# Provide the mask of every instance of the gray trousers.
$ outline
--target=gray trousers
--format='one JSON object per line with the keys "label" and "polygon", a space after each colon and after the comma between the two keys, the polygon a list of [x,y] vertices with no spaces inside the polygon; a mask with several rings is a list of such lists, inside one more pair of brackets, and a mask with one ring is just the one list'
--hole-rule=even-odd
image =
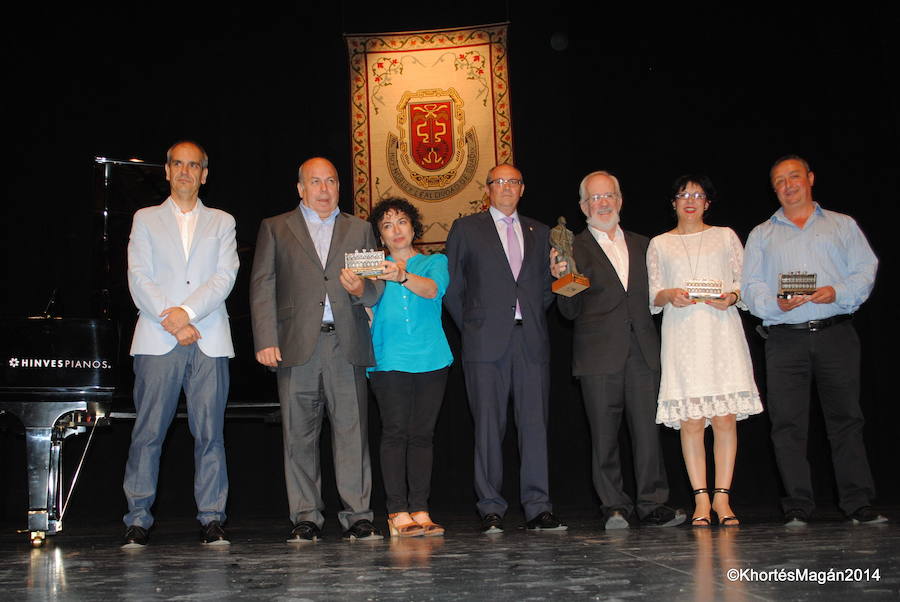
{"label": "gray trousers", "polygon": [[130,511],[123,518],[124,524],[150,528],[155,520],[150,510],[155,500],[160,458],[163,443],[176,411],[181,390],[185,390],[189,429],[194,438],[194,492],[198,510],[197,519],[204,525],[214,520],[225,522],[225,510],[228,492],[228,481],[223,437],[224,415],[229,389],[228,357],[208,357],[194,344],[187,346],[177,346],[165,355],[136,355],[133,362],[135,375],[134,396],[136,415],[123,486]]}
{"label": "gray trousers", "polygon": [[310,521],[322,528],[324,521],[321,490],[320,451],[319,440],[323,418],[326,414],[331,427],[333,456],[338,490],[343,506],[337,517],[344,530],[360,519],[372,520],[373,514],[369,506],[371,491],[371,470],[367,434],[367,392],[364,368],[351,365],[343,358],[335,332],[322,333],[319,337],[315,351],[306,364],[278,369],[277,377],[283,428],[285,477],[291,521],[295,524],[301,521]]}

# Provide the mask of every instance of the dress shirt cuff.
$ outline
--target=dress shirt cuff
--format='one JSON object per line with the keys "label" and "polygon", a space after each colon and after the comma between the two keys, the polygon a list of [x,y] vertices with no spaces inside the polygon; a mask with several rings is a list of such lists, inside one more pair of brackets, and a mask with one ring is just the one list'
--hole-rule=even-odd
{"label": "dress shirt cuff", "polygon": [[179,307],[184,310],[187,314],[191,322],[195,319],[197,314],[189,307],[185,305],[180,305]]}

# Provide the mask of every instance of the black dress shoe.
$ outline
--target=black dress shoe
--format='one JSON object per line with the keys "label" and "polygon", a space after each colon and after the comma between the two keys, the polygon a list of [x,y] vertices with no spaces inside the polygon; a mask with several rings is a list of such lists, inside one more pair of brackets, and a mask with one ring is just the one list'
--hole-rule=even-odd
{"label": "black dress shoe", "polygon": [[362,519],[357,521],[348,529],[343,533],[342,538],[346,540],[377,540],[384,539],[382,535],[372,523],[372,522],[366,519]]}
{"label": "black dress shoe", "polygon": [[869,506],[863,506],[852,513],[850,516],[851,521],[855,524],[878,524],[885,523],[889,520],[884,516],[879,514]]}
{"label": "black dress shoe", "polygon": [[530,520],[526,522],[526,529],[540,531],[540,530],[557,531],[562,531],[567,529],[567,526],[561,523],[555,515],[548,511],[545,511]]}
{"label": "black dress shoe", "polygon": [[647,515],[641,519],[641,523],[645,526],[652,527],[673,527],[682,524],[686,519],[686,515],[683,510],[679,509],[676,510],[664,505],[660,505]]}
{"label": "black dress shoe", "polygon": [[321,531],[316,524],[310,521],[300,521],[292,529],[290,536],[287,540],[288,543],[294,543],[317,542],[321,537]]}
{"label": "black dress shoe", "polygon": [[503,532],[502,517],[495,513],[489,513],[482,518],[481,529],[483,534],[495,534]]}
{"label": "black dress shoe", "polygon": [[784,526],[793,528],[806,526],[809,520],[809,515],[804,511],[800,509],[791,509],[785,512],[784,519],[785,521]]}
{"label": "black dress shoe", "polygon": [[149,538],[149,530],[136,525],[131,525],[126,530],[124,541],[122,548],[126,548],[130,549],[135,548],[140,548],[148,544]]}
{"label": "black dress shoe", "polygon": [[630,525],[625,513],[623,510],[616,509],[609,511],[604,521],[604,528],[607,530],[628,529]]}
{"label": "black dress shoe", "polygon": [[229,545],[230,543],[222,526],[219,521],[211,521],[211,522],[203,526],[201,532],[201,540],[204,545]]}

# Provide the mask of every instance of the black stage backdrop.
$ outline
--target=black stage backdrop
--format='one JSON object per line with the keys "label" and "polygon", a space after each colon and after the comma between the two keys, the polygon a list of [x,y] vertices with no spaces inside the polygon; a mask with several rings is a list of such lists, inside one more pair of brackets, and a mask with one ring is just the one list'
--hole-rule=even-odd
{"label": "black stage backdrop", "polygon": [[[313,154],[332,158],[345,182],[349,176],[347,57],[341,33],[408,30],[510,21],[510,56],[515,155],[529,185],[521,211],[551,225],[561,213],[581,229],[576,186],[586,172],[605,168],[619,175],[624,191],[623,227],[652,236],[673,224],[667,193],[670,182],[683,172],[708,172],[721,192],[708,221],[732,227],[742,239],[778,207],[766,176],[773,159],[790,151],[808,157],[817,175],[815,196],[825,207],[854,215],[881,259],[878,286],[855,320],[864,345],[862,405],[867,419],[866,440],[882,503],[900,501],[895,462],[900,450],[893,430],[900,421],[893,371],[896,333],[889,288],[897,276],[890,234],[897,223],[898,66],[895,17],[871,8],[822,15],[803,8],[718,8],[705,12],[671,9],[588,9],[566,2],[525,6],[489,1],[433,5],[393,3],[362,8],[339,2],[303,2],[294,7],[169,5],[44,8],[41,4],[7,15],[3,47],[8,160],[2,318],[39,314],[54,288],[62,316],[90,316],[97,308],[97,227],[92,194],[94,155],[163,162],[165,149],[176,139],[193,138],[205,145],[211,157],[209,182],[201,197],[236,216],[242,268],[228,303],[238,355],[232,363],[233,401],[275,401],[274,378],[253,362],[247,284],[258,222],[296,206],[296,167]],[[590,445],[578,384],[569,376],[572,328],[552,308],[550,323],[553,352],[550,446],[553,497],[559,509],[589,509],[597,503],[590,482]],[[231,487],[229,510],[233,522],[250,515],[286,516],[280,425],[257,419],[231,419],[225,425]],[[458,361],[453,368],[436,435],[434,508],[473,512],[471,421]],[[98,433],[69,515],[72,520],[114,520],[125,511],[121,483],[132,422],[120,420]],[[764,414],[739,424],[740,443],[734,488],[736,508],[755,506],[776,513],[780,489]],[[191,440],[184,420],[174,425],[163,457],[157,513],[159,520],[193,514]],[[25,509],[24,444],[19,422],[0,416],[0,520],[23,522]],[[812,417],[811,454],[821,505],[834,507],[833,476],[820,411]],[[676,432],[661,428],[674,504],[691,503]],[[374,402],[370,418],[374,471],[373,508],[384,511],[377,450],[380,426]],[[118,272],[114,294],[126,351],[134,314]],[[761,340],[754,334],[755,318],[744,316],[761,391],[766,383]],[[510,426],[505,492],[517,500],[515,430]],[[68,439],[66,465],[71,471],[86,437]],[[333,510],[338,503],[324,450],[326,501]],[[127,351],[121,364],[125,394],[131,378]],[[129,216],[114,216],[114,227],[127,236]],[[458,333],[448,321],[445,325],[458,358]],[[344,185],[342,208],[351,208],[348,186]],[[124,246],[113,249],[122,266]]]}

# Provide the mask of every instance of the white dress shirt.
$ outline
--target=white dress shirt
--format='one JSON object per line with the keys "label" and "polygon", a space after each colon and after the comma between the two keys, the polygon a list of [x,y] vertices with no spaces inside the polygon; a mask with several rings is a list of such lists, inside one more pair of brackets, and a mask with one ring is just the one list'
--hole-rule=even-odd
{"label": "white dress shirt", "polygon": [[[188,260],[193,239],[197,223],[199,200],[189,212],[183,212],[170,196],[167,200],[170,208],[174,214],[178,227],[186,262]],[[193,321],[196,317],[196,313],[189,307],[185,305],[180,306],[188,315],[189,320]]]}
{"label": "white dress shirt", "polygon": [[606,232],[589,226],[589,231],[600,246],[613,266],[617,274],[624,289],[627,291],[627,286],[629,271],[629,261],[628,250],[621,227],[617,225],[615,231],[615,237],[612,241]]}

